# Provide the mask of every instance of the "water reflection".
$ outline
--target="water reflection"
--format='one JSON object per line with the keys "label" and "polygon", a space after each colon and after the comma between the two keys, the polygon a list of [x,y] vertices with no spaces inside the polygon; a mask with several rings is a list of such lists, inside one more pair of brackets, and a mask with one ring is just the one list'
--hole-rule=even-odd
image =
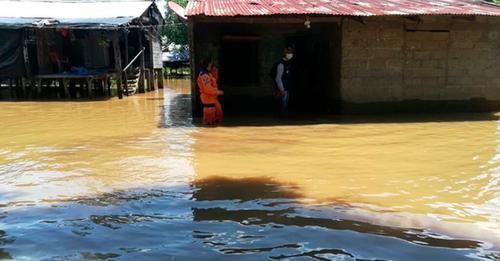
{"label": "water reflection", "polygon": [[244,118],[228,118],[225,126],[218,128],[197,128],[192,125],[188,81],[176,81],[166,83],[171,89],[117,100],[85,102],[0,103],[0,156],[0,258],[47,260],[102,259],[135,260],[191,260],[201,258],[208,260],[316,259],[321,260],[441,260],[499,259],[500,239],[499,192],[500,148],[498,141],[500,126],[498,116],[482,114],[435,116],[391,116],[390,120],[364,117],[319,119],[292,119],[277,123],[275,119],[255,119],[246,124]]}
{"label": "water reflection", "polygon": [[210,209],[193,209],[194,221],[212,220],[221,221],[233,221],[245,225],[261,225],[270,224],[281,225],[281,229],[285,226],[312,227],[318,227],[337,230],[346,230],[378,235],[393,237],[409,241],[416,244],[433,247],[441,247],[462,249],[466,248],[473,249],[481,246],[480,242],[469,240],[461,240],[449,238],[440,238],[442,235],[430,233],[422,229],[402,228],[382,226],[353,220],[337,220],[325,218],[312,218],[296,216],[297,213],[294,208],[283,209],[274,211],[260,210],[230,210],[219,208],[214,208]]}
{"label": "water reflection", "polygon": [[164,98],[161,98],[166,100],[162,106],[162,110],[161,117],[158,127],[162,128],[185,127],[193,127],[193,117],[191,111],[191,95],[186,91],[190,90],[190,82],[183,80],[171,80],[174,87],[165,90]]}
{"label": "water reflection", "polygon": [[15,242],[15,240],[8,237],[5,231],[1,230],[0,231],[0,259],[12,259],[12,256],[6,251],[2,247],[6,245],[11,244]]}

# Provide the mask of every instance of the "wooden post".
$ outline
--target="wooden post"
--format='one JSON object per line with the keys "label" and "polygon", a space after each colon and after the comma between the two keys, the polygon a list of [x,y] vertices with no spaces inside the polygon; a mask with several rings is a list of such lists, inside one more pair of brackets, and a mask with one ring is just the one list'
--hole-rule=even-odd
{"label": "wooden post", "polygon": [[[28,35],[28,29],[24,29],[23,32],[23,57],[25,69],[26,77],[27,75],[28,79],[32,79],[33,78],[32,75],[31,67],[29,62]],[[26,95],[26,84],[27,80],[23,78],[22,83],[22,91],[23,95]]]}
{"label": "wooden post", "polygon": [[41,79],[37,79],[36,82],[36,86],[37,84],[36,89],[37,87],[36,92],[37,98],[40,98],[42,91],[42,81]]}
{"label": "wooden post", "polygon": [[[128,30],[124,38],[124,46],[125,44],[124,51],[125,66],[127,66],[129,62],[129,58],[128,39]],[[126,96],[129,96],[128,85],[128,74],[126,70],[123,74],[124,78],[125,87],[125,92]]]}
{"label": "wooden post", "polygon": [[108,76],[106,76],[105,83],[105,87],[107,90],[107,95],[110,96],[111,96],[111,85],[110,80]]}
{"label": "wooden post", "polygon": [[70,92],[68,88],[69,83],[69,79],[63,79],[59,81],[61,82],[60,83],[64,93],[65,98],[70,98],[71,96]]}
{"label": "wooden post", "polygon": [[151,87],[152,83],[152,70],[149,68],[146,69],[147,86],[147,90],[148,92],[152,90],[153,90],[152,85]]}
{"label": "wooden post", "polygon": [[13,93],[12,95],[13,91],[13,89],[12,78],[11,80],[9,77],[8,82],[10,93],[11,98],[13,98]]}
{"label": "wooden post", "polygon": [[192,105],[191,103],[192,111],[192,115],[193,121],[194,121],[197,111],[196,111],[198,107],[197,101],[198,101],[197,89],[196,78],[196,70],[195,61],[196,63],[195,54],[195,43],[194,45],[195,38],[194,40],[195,34],[195,22],[191,22],[187,25],[189,26],[188,31],[189,44],[190,56],[191,81],[191,97]]}
{"label": "wooden post", "polygon": [[157,73],[158,89],[164,89],[164,82],[163,73],[163,69],[159,69],[158,68]]}
{"label": "wooden post", "polygon": [[[88,78],[86,79],[87,91],[87,97],[91,98],[92,97],[93,97],[92,87],[93,83],[93,79],[92,78]],[[118,80],[117,83],[118,85]]]}
{"label": "wooden post", "polygon": [[122,73],[121,58],[119,42],[119,36],[118,32],[115,32],[113,39],[113,49],[114,53],[115,69],[116,78],[117,90],[119,99],[123,99],[122,84]]}
{"label": "wooden post", "polygon": [[149,56],[149,80],[148,78],[149,91],[151,91],[155,90],[155,77],[154,60],[153,56],[154,52],[153,47],[153,41],[152,36],[151,29],[148,29],[148,33],[150,41],[149,42],[149,51],[150,49]]}
{"label": "wooden post", "polygon": [[[142,52],[140,56],[140,72],[138,81],[138,85],[139,93],[144,93],[145,91],[144,85],[145,71],[145,59],[144,52]],[[139,46],[139,50],[142,50],[143,48],[143,42],[142,37],[143,39],[142,32],[142,28],[139,28],[137,32],[138,32],[138,38]]]}
{"label": "wooden post", "polygon": [[149,91],[154,91],[155,89],[155,84],[154,69],[151,67],[149,70],[149,77],[148,79]]}

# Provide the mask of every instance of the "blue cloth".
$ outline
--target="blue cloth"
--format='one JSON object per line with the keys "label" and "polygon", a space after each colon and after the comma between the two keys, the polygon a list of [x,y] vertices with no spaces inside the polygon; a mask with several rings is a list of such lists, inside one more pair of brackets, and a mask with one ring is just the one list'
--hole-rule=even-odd
{"label": "blue cloth", "polygon": [[289,99],[290,92],[287,90],[281,98],[281,109],[280,113],[282,116],[286,116],[288,115],[288,111]]}

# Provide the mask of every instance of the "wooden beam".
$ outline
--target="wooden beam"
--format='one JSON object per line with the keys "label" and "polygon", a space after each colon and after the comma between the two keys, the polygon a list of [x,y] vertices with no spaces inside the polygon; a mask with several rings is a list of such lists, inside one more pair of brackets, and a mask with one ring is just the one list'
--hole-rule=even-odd
{"label": "wooden beam", "polygon": [[117,90],[119,99],[123,99],[122,82],[122,75],[121,56],[119,42],[119,37],[118,32],[115,32],[112,42],[113,42],[114,59],[115,65],[116,82],[117,86]]}
{"label": "wooden beam", "polygon": [[[138,82],[138,88],[139,93],[144,93],[145,91],[144,85],[145,71],[145,59],[144,52],[142,52],[140,58],[140,72]],[[139,50],[142,50],[144,46],[143,47],[143,42],[142,37],[143,39],[142,33],[142,29],[140,28],[136,31],[138,32],[138,36]]]}
{"label": "wooden beam", "polygon": [[153,48],[153,39],[151,38],[155,36],[153,36],[150,28],[148,28],[148,32],[150,41],[149,48],[150,49],[149,56],[149,77],[148,79],[149,91],[151,91],[155,90],[155,86],[154,67]]}
{"label": "wooden beam", "polygon": [[189,47],[190,55],[191,85],[191,100],[192,114],[193,122],[196,115],[195,115],[197,111],[196,111],[198,107],[197,102],[198,99],[196,78],[197,78],[196,72],[196,68],[195,61],[196,63],[195,54],[195,43],[194,45],[195,39],[194,40],[195,34],[194,32],[196,23],[192,22],[188,24],[188,33]]}
{"label": "wooden beam", "polygon": [[26,76],[31,79],[32,77],[31,67],[29,62],[29,58],[28,39],[28,31],[29,30],[25,29],[23,31],[23,52],[24,64],[25,68]]}
{"label": "wooden beam", "polygon": [[474,21],[476,20],[476,16],[452,16],[452,19],[461,20],[470,21]]}
{"label": "wooden beam", "polygon": [[147,71],[147,85],[148,83],[147,91],[151,91],[154,90],[154,79],[153,81],[154,75],[153,77],[154,73],[154,70],[152,68],[148,68]]}
{"label": "wooden beam", "polygon": [[164,89],[164,84],[163,69],[157,69],[157,77],[158,85],[158,89]]}
{"label": "wooden beam", "polygon": [[[128,34],[128,30],[124,38],[124,58],[125,64],[126,66],[129,62],[129,49]],[[125,92],[126,96],[129,96],[128,87],[128,77],[127,72],[126,70],[123,74],[125,87]]]}

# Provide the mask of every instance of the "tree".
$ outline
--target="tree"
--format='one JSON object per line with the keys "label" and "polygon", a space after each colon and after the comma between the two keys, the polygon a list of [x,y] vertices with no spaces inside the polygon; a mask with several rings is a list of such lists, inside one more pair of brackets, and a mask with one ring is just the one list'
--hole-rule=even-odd
{"label": "tree", "polygon": [[[163,35],[166,36],[167,41],[166,46],[172,43],[184,45],[188,44],[188,29],[186,24],[171,10],[167,8],[165,23],[166,23],[162,31]],[[187,6],[188,0],[172,0],[175,2],[185,8]]]}

